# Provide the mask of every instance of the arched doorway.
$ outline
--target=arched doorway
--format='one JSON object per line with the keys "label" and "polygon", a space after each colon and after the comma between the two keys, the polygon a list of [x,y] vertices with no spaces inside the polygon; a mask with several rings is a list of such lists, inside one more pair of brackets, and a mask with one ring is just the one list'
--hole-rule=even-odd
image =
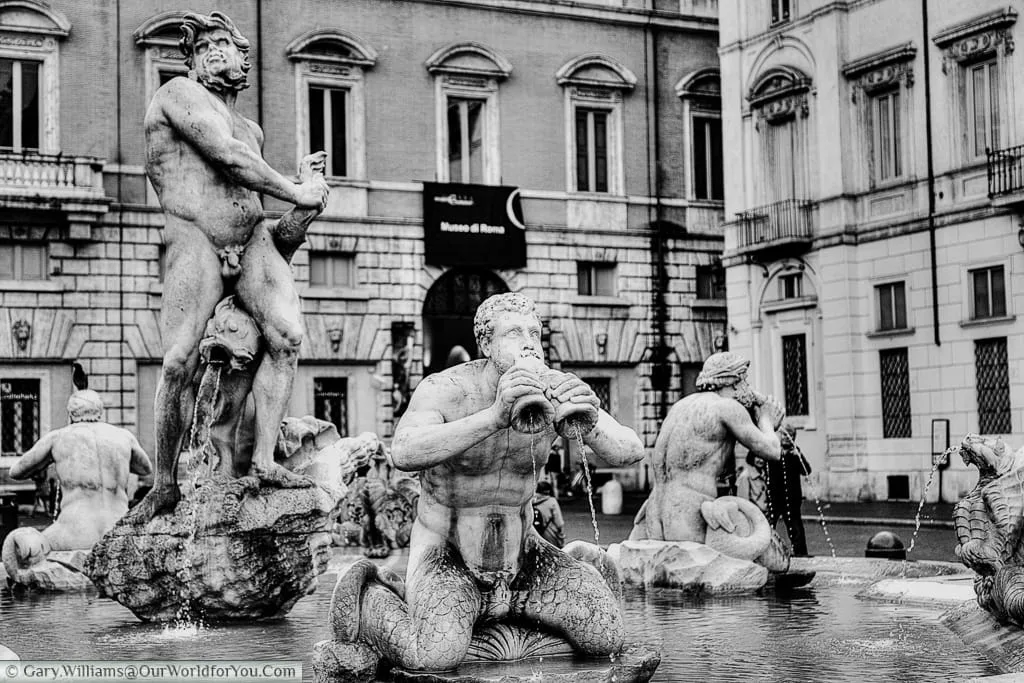
{"label": "arched doorway", "polygon": [[454,346],[459,345],[465,348],[471,358],[477,358],[479,354],[473,332],[473,318],[479,304],[492,295],[510,291],[505,282],[498,276],[489,270],[474,268],[453,268],[442,275],[430,288],[425,298],[423,309],[424,353],[423,363],[425,376],[444,369],[449,354]]}

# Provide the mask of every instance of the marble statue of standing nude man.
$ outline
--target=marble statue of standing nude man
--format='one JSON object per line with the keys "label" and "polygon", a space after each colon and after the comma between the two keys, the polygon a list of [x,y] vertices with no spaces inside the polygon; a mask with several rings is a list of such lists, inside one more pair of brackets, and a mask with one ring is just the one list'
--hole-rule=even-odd
{"label": "marble statue of standing nude man", "polygon": [[[716,500],[717,482],[738,441],[758,457],[779,461],[781,448],[776,432],[784,417],[784,410],[774,398],[762,395],[752,389],[746,380],[749,361],[731,352],[719,352],[707,358],[697,379],[697,392],[687,396],[673,405],[660,430],[651,458],[651,473],[654,483],[650,496],[637,515],[629,540],[693,541],[704,543],[707,525],[701,511],[702,503]],[[713,504],[709,511],[722,521],[728,517],[728,509],[717,510]]]}
{"label": "marble statue of standing nude man", "polygon": [[[457,667],[466,655],[476,624],[507,619],[541,626],[566,638],[577,652],[606,656],[620,650],[625,636],[616,596],[593,568],[543,540],[533,528],[531,499],[556,434],[550,423],[533,435],[511,429],[511,411],[519,398],[544,393],[553,403],[574,404],[597,421],[582,440],[608,463],[621,467],[641,460],[644,446],[637,435],[598,407],[599,400],[582,380],[567,372],[546,383],[532,370],[516,362],[523,357],[542,362],[541,325],[533,301],[520,294],[499,294],[486,299],[476,311],[474,330],[483,359],[466,362],[429,376],[419,384],[393,438],[392,459],[399,469],[419,472],[422,489],[411,537],[405,597],[372,583],[365,591],[347,577],[360,574],[356,566],[338,580],[333,608],[344,622],[341,641],[372,643],[375,650],[391,662],[413,670],[443,670]],[[364,574],[374,575],[375,567],[366,563]]]}
{"label": "marble statue of standing nude man", "polygon": [[[246,86],[249,44],[226,15],[213,11],[209,16],[190,13],[183,18],[181,46],[190,76],[173,78],[156,92],[145,117],[146,169],[165,213],[166,270],[160,320],[164,357],[156,398],[156,470],[154,487],[133,515],[142,520],[174,508],[179,498],[175,468],[195,402],[192,385],[199,358],[198,347],[208,321],[218,302],[233,290],[262,333],[266,350],[253,382],[256,433],[250,471],[262,481],[277,486],[308,486],[312,483],[274,464],[273,449],[291,391],[302,335],[301,310],[287,258],[274,245],[281,233],[307,223],[325,206],[329,187],[309,170],[323,167],[324,153],[307,156],[300,167],[300,182],[293,182],[269,166],[260,154],[264,136],[259,126],[235,111],[237,94]],[[276,226],[266,226],[260,192],[296,205]]]}

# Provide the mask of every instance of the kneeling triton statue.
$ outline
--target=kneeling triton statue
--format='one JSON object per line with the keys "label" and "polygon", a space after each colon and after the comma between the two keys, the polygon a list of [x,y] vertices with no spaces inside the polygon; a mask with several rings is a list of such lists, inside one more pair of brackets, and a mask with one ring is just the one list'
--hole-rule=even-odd
{"label": "kneeling triton statue", "polygon": [[[591,558],[608,573],[600,548],[580,543],[566,553],[543,540],[533,529],[531,499],[557,429],[574,417],[591,428],[581,436],[586,445],[612,465],[626,465],[640,461],[644,449],[638,436],[602,410],[592,389],[575,375],[544,369],[540,322],[533,300],[516,293],[491,296],[477,308],[474,330],[483,359],[463,363],[423,379],[393,436],[393,463],[400,469],[420,472],[422,490],[412,533],[406,587],[398,578],[363,559],[338,580],[331,611],[335,642],[359,642],[389,662],[408,670],[447,670],[457,666],[473,652],[474,628],[507,621],[566,640],[574,652],[590,655],[614,655],[623,648],[624,632],[615,579],[609,584],[598,569],[577,557]],[[533,424],[527,433],[514,416],[524,401],[546,400],[544,424]],[[514,659],[518,656],[498,654],[480,659]]]}

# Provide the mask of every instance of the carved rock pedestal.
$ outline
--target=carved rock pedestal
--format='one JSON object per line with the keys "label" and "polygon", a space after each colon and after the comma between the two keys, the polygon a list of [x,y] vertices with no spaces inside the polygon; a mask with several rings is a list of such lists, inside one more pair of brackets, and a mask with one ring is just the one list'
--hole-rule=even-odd
{"label": "carved rock pedestal", "polygon": [[15,570],[13,576],[8,572],[0,569],[3,574],[15,588],[26,588],[30,590],[46,592],[72,592],[90,590],[93,585],[84,572],[84,565],[87,555],[85,551],[50,551],[43,560],[29,566]]}
{"label": "carved rock pedestal", "polygon": [[193,496],[184,498],[171,515],[160,515],[142,526],[123,520],[94,547],[85,568],[102,595],[115,599],[145,621],[170,621],[183,615],[206,620],[266,619],[284,616],[300,598],[314,591],[316,576],[325,570],[330,557],[330,515],[336,501],[321,488],[287,489],[257,487],[256,480],[248,477],[229,481],[214,480],[203,484]]}
{"label": "carved rock pedestal", "polygon": [[641,541],[627,541],[609,546],[608,554],[618,563],[625,584],[664,587],[719,594],[753,592],[763,587],[768,579],[768,569],[761,565],[727,556],[704,544],[689,541],[679,542],[645,540]]}

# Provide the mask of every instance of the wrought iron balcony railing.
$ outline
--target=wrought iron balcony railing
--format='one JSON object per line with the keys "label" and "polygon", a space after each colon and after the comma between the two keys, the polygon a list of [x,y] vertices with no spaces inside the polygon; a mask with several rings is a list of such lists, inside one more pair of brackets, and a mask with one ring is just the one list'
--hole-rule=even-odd
{"label": "wrought iron balcony railing", "polygon": [[810,241],[813,227],[812,218],[813,203],[806,200],[788,199],[745,211],[738,215],[740,222],[737,248],[741,251],[754,251],[794,242],[804,243]]}
{"label": "wrought iron balcony railing", "polygon": [[1024,144],[999,150],[986,150],[987,160],[988,195],[990,199],[998,196],[1024,192]]}
{"label": "wrought iron balcony railing", "polygon": [[57,196],[61,197],[76,196],[84,198],[103,197],[102,161],[97,158],[34,153],[0,152],[0,194],[24,194],[32,196]]}

